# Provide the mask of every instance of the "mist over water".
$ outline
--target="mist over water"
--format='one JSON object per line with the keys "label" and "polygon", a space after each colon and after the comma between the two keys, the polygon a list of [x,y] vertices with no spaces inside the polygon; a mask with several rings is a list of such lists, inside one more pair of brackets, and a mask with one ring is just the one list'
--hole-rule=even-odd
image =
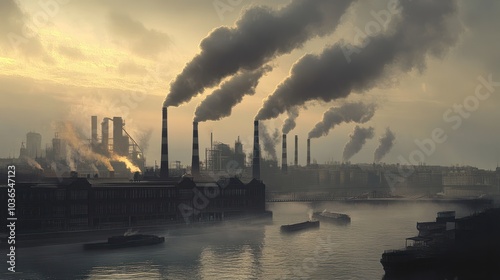
{"label": "mist over water", "polygon": [[[379,260],[384,250],[402,248],[406,238],[417,234],[416,222],[433,221],[438,211],[451,210],[457,211],[457,217],[465,216],[479,210],[459,204],[421,202],[372,204],[365,202],[328,202],[326,203],[268,203],[268,209],[274,212],[273,224],[252,224],[247,222],[233,223],[203,227],[178,228],[153,232],[155,234],[166,236],[166,242],[162,245],[103,251],[83,251],[81,243],[27,248],[19,248],[17,252],[16,277],[5,273],[5,264],[0,265],[3,270],[0,279],[340,279],[382,279],[384,272]],[[352,220],[351,224],[342,226],[321,221],[320,228],[288,234],[280,234],[280,225],[305,221],[311,212],[325,210],[349,214]],[[428,278],[444,280],[446,278]]]}

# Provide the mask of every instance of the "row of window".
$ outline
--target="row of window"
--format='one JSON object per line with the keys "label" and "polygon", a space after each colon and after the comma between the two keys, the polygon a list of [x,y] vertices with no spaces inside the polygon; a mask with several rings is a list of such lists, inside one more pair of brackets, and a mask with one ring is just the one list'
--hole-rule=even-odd
{"label": "row of window", "polygon": [[98,189],[94,190],[94,199],[125,199],[148,198],[171,198],[175,197],[175,190],[171,189],[151,189],[143,188],[145,189],[137,188],[132,189]]}
{"label": "row of window", "polygon": [[135,214],[142,213],[140,214],[156,213],[171,212],[175,213],[176,208],[174,203],[135,203],[131,204],[119,203],[111,203],[113,204],[97,205],[95,207],[95,215],[118,215]]}

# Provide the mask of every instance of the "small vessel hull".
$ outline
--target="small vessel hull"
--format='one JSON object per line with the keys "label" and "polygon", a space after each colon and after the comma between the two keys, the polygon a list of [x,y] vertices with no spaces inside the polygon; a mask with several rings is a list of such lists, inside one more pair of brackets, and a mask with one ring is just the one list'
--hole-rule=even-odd
{"label": "small vessel hull", "polygon": [[88,243],[83,245],[84,250],[100,250],[115,249],[133,247],[152,245],[164,243],[165,239],[164,237],[160,237],[152,235],[135,235],[131,236],[115,236],[108,238],[108,242]]}
{"label": "small vessel hull", "polygon": [[313,214],[313,218],[319,220],[323,221],[336,223],[341,224],[347,224],[351,222],[351,218],[347,214],[328,212],[314,212]]}
{"label": "small vessel hull", "polygon": [[283,232],[293,232],[307,229],[312,228],[319,228],[320,222],[317,220],[313,221],[308,221],[300,223],[286,225],[282,225],[280,229]]}

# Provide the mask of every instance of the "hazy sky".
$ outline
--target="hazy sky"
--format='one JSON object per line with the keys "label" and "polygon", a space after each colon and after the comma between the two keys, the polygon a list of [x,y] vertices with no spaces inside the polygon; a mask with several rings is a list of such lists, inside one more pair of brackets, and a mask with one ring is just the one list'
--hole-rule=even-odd
{"label": "hazy sky", "polygon": [[[98,115],[99,123],[103,117],[123,116],[129,133],[137,140],[152,132],[146,155],[149,166],[160,158],[161,106],[170,89],[170,83],[200,51],[200,42],[213,30],[222,26],[233,27],[245,11],[256,5],[264,5],[276,10],[290,4],[291,0],[261,1],[239,0],[119,1],[90,1],[62,0],[22,1],[0,0],[0,112],[1,136],[0,157],[18,156],[20,146],[28,131],[41,132],[44,145],[54,136],[56,121],[71,120],[90,138],[90,115]],[[497,30],[500,25],[500,2],[494,0],[476,1],[458,1],[456,19],[449,22],[446,30],[456,36],[438,52],[431,48],[414,67],[402,68],[401,56],[396,58],[397,67],[387,67],[390,74],[370,82],[369,87],[355,87],[349,96],[331,101],[311,100],[301,106],[296,128],[289,133],[288,141],[293,141],[292,135],[299,135],[299,164],[305,164],[305,144],[308,133],[330,107],[356,101],[376,104],[377,109],[371,121],[358,125],[365,128],[374,127],[374,135],[350,162],[373,162],[374,153],[388,126],[396,136],[395,145],[382,161],[396,163],[413,156],[417,160],[418,142],[440,133],[433,152],[421,153],[426,164],[467,164],[489,169],[495,168],[500,157],[500,112],[498,108],[500,87],[500,34]],[[313,36],[297,47],[269,59],[268,63],[273,69],[261,78],[253,95],[246,95],[240,104],[233,108],[232,115],[221,120],[199,123],[202,161],[212,131],[215,140],[231,144],[240,136],[246,151],[251,152],[253,120],[265,100],[290,74],[294,64],[306,54],[320,55],[324,50],[340,42],[359,43],[359,32],[378,22],[376,15],[388,9],[389,0],[354,2],[340,19],[340,25],[327,35]],[[218,87],[214,86],[178,107],[169,107],[169,157],[171,162],[179,160],[186,164],[190,163],[192,123],[196,106]],[[327,136],[312,140],[312,157],[319,163],[342,160],[342,152],[356,123],[337,125]],[[265,122],[268,128],[281,130],[286,113]],[[478,80],[479,76],[499,82],[489,88]],[[453,106],[465,103],[466,107],[461,115]],[[289,161],[293,161],[293,144],[289,142]],[[410,49],[418,51],[421,42],[413,42]],[[394,14],[388,23],[400,20],[399,14]],[[424,14],[420,19],[424,24],[430,16]],[[480,98],[474,95],[479,85]],[[256,46],[267,42],[250,42]],[[393,31],[389,27],[382,35]],[[432,35],[432,28],[426,31]],[[370,57],[378,58],[376,53]]]}

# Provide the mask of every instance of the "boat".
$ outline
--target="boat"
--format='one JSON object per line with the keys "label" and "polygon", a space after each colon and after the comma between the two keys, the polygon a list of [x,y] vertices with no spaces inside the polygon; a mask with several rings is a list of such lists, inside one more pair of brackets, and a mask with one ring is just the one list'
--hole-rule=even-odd
{"label": "boat", "polygon": [[337,213],[331,212],[325,210],[321,212],[314,212],[313,214],[313,218],[316,219],[324,221],[334,222],[346,224],[351,222],[351,219],[349,215],[341,213]]}
{"label": "boat", "polygon": [[133,235],[113,236],[108,238],[107,242],[87,243],[83,245],[84,249],[88,250],[109,249],[114,249],[141,246],[159,244],[164,242],[165,238],[154,235],[138,234]]}
{"label": "boat", "polygon": [[283,232],[292,232],[306,229],[311,228],[318,228],[320,224],[321,223],[317,220],[312,220],[308,221],[294,224],[282,225],[279,229]]}
{"label": "boat", "polygon": [[417,228],[419,232],[418,236],[406,238],[405,248],[397,250],[388,250],[383,253],[380,261],[387,275],[406,273],[413,271],[420,271],[463,267],[470,269],[481,267],[496,267],[496,262],[500,257],[500,218],[500,208],[494,208],[456,220],[454,211],[448,211],[438,212],[436,222],[417,222]]}

